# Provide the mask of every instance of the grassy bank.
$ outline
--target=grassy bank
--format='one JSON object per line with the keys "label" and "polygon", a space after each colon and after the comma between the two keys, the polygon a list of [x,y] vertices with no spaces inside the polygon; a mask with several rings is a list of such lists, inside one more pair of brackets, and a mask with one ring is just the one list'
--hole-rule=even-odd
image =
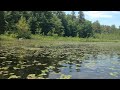
{"label": "grassy bank", "polygon": [[[60,41],[71,42],[75,42],[73,41],[78,42],[119,42],[120,40],[120,34],[118,33],[116,34],[95,34],[95,36],[93,37],[86,38],[72,37],[64,37],[52,36],[48,36],[36,35],[32,35],[32,39],[29,40],[33,40],[48,41]],[[0,35],[0,41],[11,41],[18,40],[16,39],[14,34],[10,35]]]}
{"label": "grassy bank", "polygon": [[[111,50],[111,46],[113,49],[113,47],[117,49],[114,50],[120,50],[119,46],[120,44],[120,40],[119,38],[120,36],[116,35],[117,36],[113,35],[109,35],[109,36],[107,34],[107,36],[104,34],[105,35],[101,34],[96,34],[96,38],[90,37],[92,38],[87,38],[71,37],[65,37],[49,36],[44,36],[36,35],[32,35],[32,39],[27,39],[19,40],[15,38],[14,39],[14,35],[0,35],[0,46],[5,48],[8,47],[16,47],[31,48],[41,48],[48,47],[46,48],[59,47],[75,47],[75,48],[82,44],[84,45],[85,44],[95,45],[100,47],[103,48],[110,48]],[[112,38],[107,39],[108,37],[112,37]],[[117,38],[118,36],[118,40]]]}
{"label": "grassy bank", "polygon": [[[117,35],[111,34],[108,35],[107,33],[107,35],[103,34],[96,34],[96,36],[95,36],[96,38],[90,37],[92,38],[87,38],[71,37],[65,37],[49,36],[44,36],[36,35],[32,35],[32,39],[27,39],[19,40],[14,37],[14,35],[0,35],[0,44],[1,42],[0,46],[5,47],[17,47],[32,48],[42,48],[46,47],[50,48],[55,47],[70,47],[68,46],[72,47],[76,47],[82,44],[84,45],[85,44],[95,45],[100,47],[103,48],[110,48],[110,50],[112,46],[113,47],[117,49],[115,50],[120,50],[119,47],[120,41],[119,37],[120,37],[117,33]],[[109,38],[110,37],[112,38]]]}

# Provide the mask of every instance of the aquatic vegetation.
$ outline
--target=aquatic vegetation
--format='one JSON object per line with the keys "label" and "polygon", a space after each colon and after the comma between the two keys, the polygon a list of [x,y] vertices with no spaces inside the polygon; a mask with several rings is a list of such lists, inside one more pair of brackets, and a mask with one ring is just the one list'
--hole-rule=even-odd
{"label": "aquatic vegetation", "polygon": [[78,67],[82,66],[80,64],[76,64],[77,68]]}
{"label": "aquatic vegetation", "polygon": [[19,79],[20,77],[21,76],[12,75],[7,79]]}
{"label": "aquatic vegetation", "polygon": [[55,66],[48,66],[50,67],[46,67],[49,69],[55,69]]}
{"label": "aquatic vegetation", "polygon": [[110,76],[118,77],[118,72],[112,72],[108,74],[112,75]]}
{"label": "aquatic vegetation", "polygon": [[9,73],[10,75],[14,75],[14,73]]}
{"label": "aquatic vegetation", "polygon": [[36,79],[36,78],[35,74],[29,74],[27,77],[27,79]]}
{"label": "aquatic vegetation", "polygon": [[5,66],[7,67],[4,67],[0,68],[0,70],[8,70],[9,67]]}
{"label": "aquatic vegetation", "polygon": [[[99,60],[104,67],[105,64],[103,63],[109,63],[107,62],[106,62],[108,57],[106,56],[108,55],[112,56],[108,58],[114,58],[111,53],[113,52],[117,53],[117,54],[119,58],[120,49],[116,49],[119,48],[120,48],[119,44],[120,44],[119,42],[115,43],[97,42],[98,43],[94,42],[90,43],[91,42],[71,42],[66,40],[65,42],[63,41],[47,41],[49,42],[42,40],[25,40],[21,41],[13,40],[12,42],[10,41],[0,41],[2,44],[0,47],[0,78],[18,78],[37,79],[48,79],[50,74],[54,72],[56,72],[52,75],[56,75],[56,79],[61,73],[63,73],[60,77],[59,79],[68,79],[73,77],[69,75],[71,73],[75,73],[77,70],[77,74],[78,73],[82,72],[81,68],[85,67],[84,68],[83,71],[85,70],[91,70],[91,72],[94,72],[95,69],[97,73],[103,70],[96,70],[96,67],[99,67],[99,62],[97,62]],[[117,60],[118,61],[113,61],[107,65],[120,65],[119,61]],[[118,70],[120,69],[112,68],[113,67],[109,68],[105,67],[105,68],[102,73],[104,73],[106,68],[113,71]],[[118,76],[117,79],[119,76],[119,74],[115,73],[109,73],[110,76]],[[106,58],[102,57],[98,57],[101,55],[101,56],[105,55],[106,57]],[[11,76],[13,75],[18,75],[16,76]],[[96,61],[97,63],[95,63],[95,59]],[[68,75],[68,76],[66,75],[64,74],[68,74]]]}
{"label": "aquatic vegetation", "polygon": [[12,68],[16,70],[20,69],[21,68],[15,67]]}
{"label": "aquatic vegetation", "polygon": [[93,67],[97,64],[93,63],[87,63],[86,62],[85,67],[90,68],[95,68]]}
{"label": "aquatic vegetation", "polygon": [[71,75],[67,75],[61,74],[61,75],[59,79],[71,79],[72,76]]}

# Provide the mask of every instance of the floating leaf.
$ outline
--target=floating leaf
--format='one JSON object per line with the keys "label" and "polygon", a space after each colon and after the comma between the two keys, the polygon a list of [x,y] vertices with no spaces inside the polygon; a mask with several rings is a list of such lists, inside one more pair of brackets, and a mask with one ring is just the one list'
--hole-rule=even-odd
{"label": "floating leaf", "polygon": [[27,77],[27,79],[36,79],[36,78],[35,74],[29,74]]}
{"label": "floating leaf", "polygon": [[42,77],[41,77],[37,77],[37,79],[46,79]]}
{"label": "floating leaf", "polygon": [[14,75],[14,73],[10,73],[10,75]]}
{"label": "floating leaf", "polygon": [[20,78],[20,76],[12,75],[7,79],[11,79]]}
{"label": "floating leaf", "polygon": [[117,74],[118,76],[118,72],[114,72],[112,73],[113,72],[109,73],[111,76],[118,77]]}
{"label": "floating leaf", "polygon": [[18,70],[16,69],[21,69],[17,67],[13,67],[13,69]]}
{"label": "floating leaf", "polygon": [[80,67],[76,67],[76,70],[80,69],[78,68]]}
{"label": "floating leaf", "polygon": [[48,75],[45,73],[41,73],[42,76]]}
{"label": "floating leaf", "polygon": [[6,57],[0,57],[0,59],[4,59],[5,61]]}
{"label": "floating leaf", "polygon": [[0,69],[5,70],[6,70],[10,67],[4,67],[0,68]]}
{"label": "floating leaf", "polygon": [[76,64],[76,66],[80,66],[80,64]]}
{"label": "floating leaf", "polygon": [[69,75],[66,75],[62,74],[59,79],[69,79],[73,76]]}

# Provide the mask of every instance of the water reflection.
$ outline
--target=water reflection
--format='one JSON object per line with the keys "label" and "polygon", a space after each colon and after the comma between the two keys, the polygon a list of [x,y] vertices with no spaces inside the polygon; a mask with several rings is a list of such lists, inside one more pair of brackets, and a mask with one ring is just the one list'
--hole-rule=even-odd
{"label": "water reflection", "polygon": [[[65,65],[70,67],[69,68],[65,68],[65,69],[61,71],[61,73],[65,73],[65,75],[67,71],[67,74],[72,75],[72,78],[77,79],[83,78],[86,79],[84,78],[88,79],[86,78],[90,79],[88,78],[93,79],[113,79],[111,78],[115,79],[120,78],[120,62],[118,62],[118,61],[117,57],[118,58],[117,54],[113,53],[113,54],[104,55],[104,54],[89,55],[92,56],[88,59],[90,60],[87,60],[87,64],[85,60],[81,61],[77,61],[76,59],[75,63],[73,60],[74,64],[72,63],[68,63]],[[114,69],[109,69],[112,67],[114,67]],[[114,73],[112,74],[111,72],[115,72],[115,75]],[[115,76],[116,75],[118,76]]]}
{"label": "water reflection", "polygon": [[[103,78],[120,78],[120,61],[119,63],[120,56],[115,53],[111,53],[105,54],[97,53],[93,52],[92,54],[90,51],[86,52],[86,54],[84,50],[74,49],[62,50],[64,51],[58,52],[54,51],[54,53],[52,53],[53,51],[45,49],[47,50],[39,51],[29,51],[29,53],[25,53],[27,54],[22,58],[19,58],[19,55],[16,53],[7,54],[6,59],[4,58],[0,58],[1,65],[0,66],[0,78],[2,79],[6,79],[10,77],[12,75],[20,76],[21,79],[26,79],[29,74],[35,74],[36,77],[42,75],[44,79],[45,78],[59,78],[61,74],[70,75],[72,75],[72,78],[80,79],[81,78],[98,78],[96,79]],[[115,71],[116,72],[118,73],[116,75]],[[112,72],[113,72],[115,73],[111,73]],[[71,53],[68,53],[69,52]]]}

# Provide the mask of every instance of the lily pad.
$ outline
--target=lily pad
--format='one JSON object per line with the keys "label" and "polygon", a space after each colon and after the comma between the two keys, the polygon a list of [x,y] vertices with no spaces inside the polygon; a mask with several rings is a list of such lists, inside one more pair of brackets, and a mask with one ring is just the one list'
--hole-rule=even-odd
{"label": "lily pad", "polygon": [[41,75],[43,76],[48,75],[44,72],[42,72]]}
{"label": "lily pad", "polygon": [[2,67],[1,69],[0,67],[0,71],[2,68],[2,70],[6,70],[10,67]]}
{"label": "lily pad", "polygon": [[29,74],[27,77],[27,79],[36,79],[36,78],[35,74]]}
{"label": "lily pad", "polygon": [[69,79],[73,76],[70,75],[67,75],[61,74],[60,78],[58,79]]}
{"label": "lily pad", "polygon": [[117,74],[118,76],[118,72],[114,72],[112,73],[113,72],[109,73],[111,76],[118,77]]}
{"label": "lily pad", "polygon": [[9,73],[10,75],[14,75],[14,73]]}
{"label": "lily pad", "polygon": [[20,78],[20,76],[12,75],[7,79],[13,79]]}
{"label": "lily pad", "polygon": [[15,67],[12,67],[16,70],[21,68]]}

